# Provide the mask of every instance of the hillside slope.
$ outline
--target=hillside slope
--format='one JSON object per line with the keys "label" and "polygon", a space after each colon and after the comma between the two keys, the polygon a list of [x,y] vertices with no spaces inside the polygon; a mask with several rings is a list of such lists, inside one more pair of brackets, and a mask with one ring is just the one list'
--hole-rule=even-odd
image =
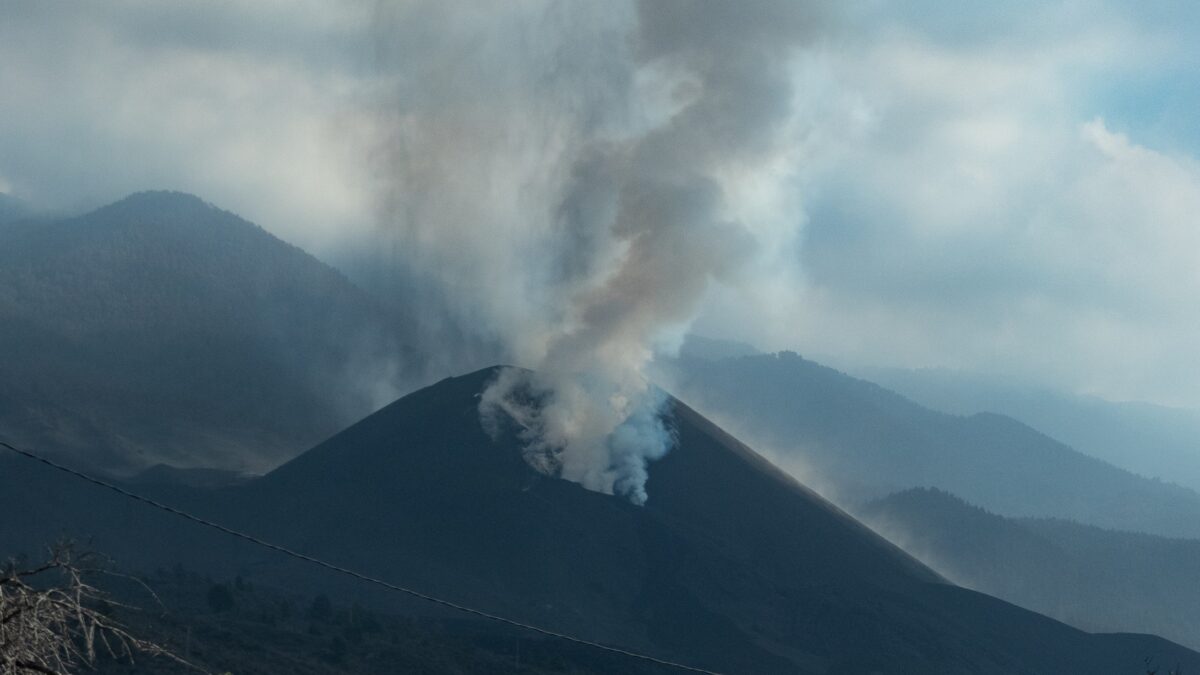
{"label": "hillside slope", "polygon": [[868,523],[957,582],[1089,630],[1148,630],[1200,649],[1200,541],[1167,538],[1103,529],[1055,519],[1012,519],[992,514],[942,491],[917,489],[895,494],[867,506],[861,513]]}
{"label": "hillside slope", "polygon": [[155,192],[138,194],[83,216],[60,221],[16,223],[0,230],[0,428],[9,439],[48,448],[107,470],[127,473],[156,463],[255,471],[270,468],[374,409],[392,389],[403,350],[395,343],[396,325],[377,305],[336,271],[258,227],[189,195]]}
{"label": "hillside slope", "polygon": [[1005,383],[994,379],[941,369],[900,370],[896,369],[871,369],[863,371],[863,376],[894,390],[925,406],[953,414],[966,415],[989,411],[1014,417],[1090,455],[1140,474],[1178,483],[1194,490],[1200,490],[1200,411],[1134,402],[1112,402],[1092,397]]}
{"label": "hillside slope", "polygon": [[788,352],[719,360],[682,359],[666,366],[676,394],[812,482],[849,503],[860,503],[911,487],[932,486],[952,492],[999,514],[1023,517],[1054,516],[1111,528],[1175,536],[1200,537],[1200,494],[1182,487],[1144,478],[1081,453],[1013,419],[988,412],[963,417],[930,410],[878,385],[851,377]]}
{"label": "hillside slope", "polygon": [[[1157,638],[1134,635],[1092,635],[949,583],[797,482],[681,403],[672,404],[679,446],[650,468],[649,501],[644,507],[537,474],[525,464],[513,433],[492,440],[479,425],[477,396],[495,372],[488,370],[444,381],[395,402],[261,479],[216,491],[179,489],[163,497],[284,545],[449,599],[586,637],[731,673],[1137,673],[1145,656],[1200,669],[1200,656]],[[148,568],[182,559],[221,573],[301,588],[328,588],[378,604],[391,600],[257,549],[82,486],[66,485],[30,462],[0,474],[15,484],[0,492],[0,508],[37,501],[36,494],[55,488],[60,494],[32,517],[40,526],[0,523],[0,541],[27,542],[38,532],[91,532],[98,547]],[[399,602],[409,613],[433,610]]]}

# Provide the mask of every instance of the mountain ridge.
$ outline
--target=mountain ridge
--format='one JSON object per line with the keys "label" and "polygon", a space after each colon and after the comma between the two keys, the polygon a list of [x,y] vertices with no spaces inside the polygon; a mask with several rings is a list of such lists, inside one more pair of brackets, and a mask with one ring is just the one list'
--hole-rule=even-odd
{"label": "mountain ridge", "polygon": [[[649,468],[648,499],[644,507],[536,472],[525,463],[513,429],[491,437],[479,421],[477,396],[495,372],[490,369],[446,380],[398,400],[261,478],[218,490],[160,488],[155,497],[304,553],[464,604],[575,635],[727,672],[784,673],[854,672],[1133,673],[1147,655],[1200,668],[1200,655],[1150,636],[1092,635],[989,597],[947,584],[933,572],[783,473],[683,404],[673,407],[679,445]],[[211,533],[181,527],[166,514],[145,514],[115,496],[87,494],[48,504],[38,531],[90,531],[106,552],[142,566],[171,566],[178,557],[204,563],[213,573],[311,587],[356,591],[261,551]],[[0,501],[30,499],[26,491],[44,491],[36,465],[0,476],[15,483],[0,491]],[[2,541],[31,541],[36,532],[16,533],[19,523],[0,522]],[[360,589],[354,597],[381,603]],[[120,532],[137,530],[138,542]]]}
{"label": "mountain ridge", "polygon": [[854,371],[869,379],[878,382],[930,408],[954,414],[966,414],[988,410],[1014,417],[1088,454],[1139,474],[1186,486],[1194,490],[1200,489],[1200,463],[1195,449],[1200,448],[1200,412],[1185,408],[1175,408],[1135,401],[1115,402],[1095,397],[1070,394],[1046,388],[1007,383],[999,379],[944,369],[899,369],[865,368]]}
{"label": "mountain ridge", "polygon": [[860,380],[787,351],[779,354],[715,360],[680,359],[660,365],[664,378],[679,395],[786,467],[794,463],[794,470],[851,506],[912,487],[937,486],[1006,516],[1061,516],[1097,525],[1174,536],[1200,537],[1200,493],[1178,486],[1147,479],[1084,454],[1012,418],[990,412],[961,417],[932,410],[872,382]]}
{"label": "mountain ridge", "polygon": [[251,223],[188,194],[146,191],[72,219],[17,223],[0,230],[0,421],[14,440],[47,448],[106,470],[129,474],[155,463],[249,471],[264,471],[375,408],[380,395],[394,395],[408,351],[396,342],[396,321],[336,270]]}
{"label": "mountain ridge", "polygon": [[918,487],[874,501],[857,512],[864,521],[955,581],[1090,630],[1127,630],[1137,625],[1194,647],[1200,646],[1200,596],[1195,583],[1195,570],[1200,568],[1200,541],[1110,530],[1059,519],[1036,518],[1014,519],[994,514],[945,491]]}

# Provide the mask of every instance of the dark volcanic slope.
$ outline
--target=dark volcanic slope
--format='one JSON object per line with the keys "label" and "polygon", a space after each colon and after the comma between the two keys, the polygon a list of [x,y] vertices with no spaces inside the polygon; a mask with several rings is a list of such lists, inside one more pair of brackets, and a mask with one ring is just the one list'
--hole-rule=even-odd
{"label": "dark volcanic slope", "polygon": [[[832,600],[813,583],[839,574],[851,580],[840,592],[857,595],[861,583],[893,590],[936,580],[934,575],[836,509],[792,481],[687,408],[679,406],[677,419],[681,450],[654,466],[647,509],[533,473],[523,462],[513,439],[494,444],[479,427],[476,397],[490,371],[446,381],[395,403],[262,479],[247,491],[244,509],[256,509],[292,541],[311,541],[311,531],[325,532],[320,550],[345,551],[368,539],[378,542],[362,565],[377,565],[456,599],[493,606],[536,621],[617,642],[705,658],[742,672],[788,669],[769,649],[790,650],[788,631],[814,592],[827,604]],[[880,640],[903,643],[905,627],[864,627]],[[774,626],[763,634],[751,634],[729,612],[737,616]],[[841,640],[836,625],[813,617],[827,640]],[[843,658],[812,643],[814,664]]]}
{"label": "dark volcanic slope", "polygon": [[[674,404],[679,447],[651,468],[650,500],[644,508],[533,473],[523,462],[514,438],[489,439],[478,423],[477,397],[493,370],[450,379],[399,400],[267,476],[240,487],[214,492],[179,492],[170,499],[302,551],[454,600],[572,633],[734,673],[1136,673],[1146,657],[1200,669],[1200,656],[1152,636],[1092,636],[992,598],[943,583],[933,573],[780,472],[688,408]],[[45,530],[92,531],[99,547],[137,565],[169,565],[178,558],[277,583],[288,577],[300,588],[330,587],[335,581],[156,514],[75,493],[35,514]],[[0,493],[0,508],[13,508],[2,500],[32,500],[60,482],[39,484],[40,469],[25,468],[19,483]],[[16,541],[18,526],[0,523],[0,541]],[[118,521],[138,538],[113,529]]]}
{"label": "dark volcanic slope", "polygon": [[159,462],[261,471],[293,456],[373,409],[370,387],[386,376],[384,356],[403,353],[393,342],[395,328],[371,299],[331,268],[246,221],[187,194],[152,192],[137,194],[83,216],[57,221],[15,223],[0,229],[0,430],[9,438],[57,451],[109,470],[130,471]]}
{"label": "dark volcanic slope", "polygon": [[866,501],[912,487],[931,486],[952,492],[997,513],[1021,517],[1058,516],[1105,527],[1173,536],[1200,537],[1200,494],[1181,487],[1143,478],[1081,453],[1009,417],[987,413],[963,417],[930,410],[878,385],[851,377],[788,352],[717,360],[685,359],[673,364],[677,393],[719,421],[730,424],[730,431],[787,459],[797,459],[807,475],[838,492],[848,502]]}

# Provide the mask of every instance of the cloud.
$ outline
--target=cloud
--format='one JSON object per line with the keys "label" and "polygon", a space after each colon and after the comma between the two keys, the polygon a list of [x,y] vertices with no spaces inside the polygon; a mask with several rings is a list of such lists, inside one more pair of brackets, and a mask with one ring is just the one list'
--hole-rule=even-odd
{"label": "cloud", "polygon": [[811,131],[798,190],[806,223],[803,237],[794,250],[801,274],[795,282],[764,293],[764,285],[753,286],[749,297],[729,296],[716,301],[701,326],[744,338],[779,347],[794,347],[846,363],[952,367],[987,371],[1117,398],[1135,398],[1200,406],[1199,369],[1190,365],[1188,345],[1200,338],[1192,298],[1197,297],[1197,229],[1191,224],[1200,183],[1195,161],[1181,148],[1151,148],[1137,142],[1137,130],[1119,133],[1105,120],[1103,103],[1113,96],[1096,88],[1109,74],[1156,68],[1178,54],[1148,45],[1163,28],[1108,23],[1103,11],[1066,31],[1027,27],[1047,16],[1026,17],[973,42],[945,40],[904,22],[859,29],[872,39],[842,43],[809,67],[826,73],[814,94],[825,103],[810,111]]}
{"label": "cloud", "polygon": [[[723,84],[687,125],[698,142],[688,161],[722,160],[703,171],[719,189],[712,222],[736,222],[752,245],[735,247],[746,260],[686,299],[703,307],[699,330],[858,363],[951,367],[998,372],[1098,394],[1200,406],[1200,371],[1187,356],[1196,340],[1193,211],[1200,149],[1195,33],[1200,11],[1180,2],[881,3],[757,3],[707,7],[703,21],[683,20],[683,3],[491,3],[159,2],[54,3],[0,0],[0,178],[6,191],[36,204],[72,209],[94,206],[133,191],[158,187],[194,192],[320,254],[369,241],[391,287],[405,287],[415,306],[458,305],[450,314],[419,315],[416,332],[444,340],[461,367],[501,358],[532,364],[554,339],[553,331],[523,326],[562,309],[624,254],[621,242],[600,236],[622,182],[612,149],[684,109],[705,77]],[[403,201],[406,217],[431,222],[423,236],[444,238],[446,255],[424,253],[458,285],[423,282],[394,238],[380,245],[373,223],[394,218],[400,206],[375,200],[400,169],[414,191],[436,184],[438,197]],[[734,47],[755,42],[765,52],[799,35],[807,46],[799,58],[774,60]],[[755,115],[722,117],[724,104],[753,99]],[[485,237],[453,224],[487,221]],[[680,157],[667,144],[653,149],[666,162]]]}
{"label": "cloud", "polygon": [[32,202],[67,210],[97,206],[139,189],[170,188],[193,192],[262,223],[282,235],[308,245],[328,241],[331,231],[368,215],[355,183],[362,184],[358,158],[348,147],[339,124],[369,83],[369,71],[361,66],[363,12],[322,3],[237,3],[120,1],[101,3],[49,3],[3,0],[0,27],[0,115],[6,122],[0,138],[0,174],[8,177],[14,193]]}

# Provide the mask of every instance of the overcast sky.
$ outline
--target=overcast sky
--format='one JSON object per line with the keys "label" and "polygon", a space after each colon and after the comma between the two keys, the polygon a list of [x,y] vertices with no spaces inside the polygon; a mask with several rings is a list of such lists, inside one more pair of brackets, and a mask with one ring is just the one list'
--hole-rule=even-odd
{"label": "overcast sky", "polygon": [[[785,66],[791,80],[787,130],[760,166],[727,177],[728,210],[758,241],[753,265],[709,290],[697,328],[702,332],[871,366],[940,366],[999,374],[1101,396],[1200,407],[1200,221],[1200,8],[1189,2],[877,2],[836,3]],[[124,1],[68,3],[0,0],[0,190],[36,204],[70,211],[96,206],[137,190],[163,188],[192,192],[318,254],[374,230],[379,213],[379,112],[406,77],[430,76],[419,55],[440,48],[441,31],[454,30],[464,70],[487,58],[492,77],[505,63],[502,40],[472,53],[470,31],[486,37],[494,29],[489,2],[392,37],[397,20],[390,6],[312,1],[194,2]],[[617,17],[594,24],[612,33],[578,41],[594,50],[607,39],[621,52],[621,24],[637,18],[617,2],[596,4]]]}

